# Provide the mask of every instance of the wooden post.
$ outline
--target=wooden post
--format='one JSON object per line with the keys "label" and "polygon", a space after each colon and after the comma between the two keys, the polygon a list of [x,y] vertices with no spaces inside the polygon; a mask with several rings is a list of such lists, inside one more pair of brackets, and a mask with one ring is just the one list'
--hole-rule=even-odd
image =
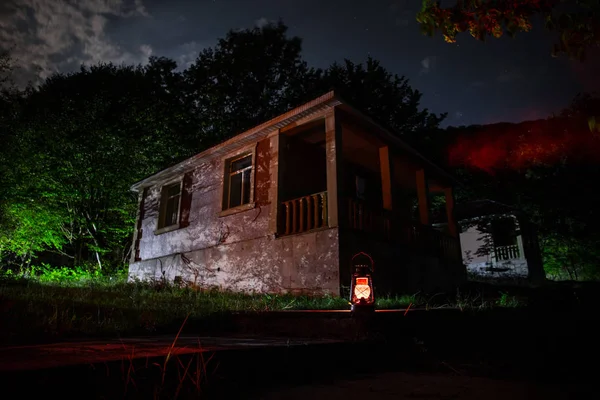
{"label": "wooden post", "polygon": [[[270,234],[278,234],[278,221],[280,213],[279,194],[279,177],[280,147],[280,133],[278,132],[270,138],[270,150],[271,154],[270,161],[270,181],[269,198],[271,205],[268,230]],[[289,216],[289,212],[286,212],[287,216]]]}
{"label": "wooden post", "polygon": [[453,189],[450,187],[444,189],[445,198],[446,204],[446,209],[448,229],[450,235],[455,238],[458,238],[458,228],[457,223],[455,219],[454,212],[454,198]]}
{"label": "wooden post", "polygon": [[382,188],[383,207],[385,210],[392,211],[393,198],[392,193],[392,173],[390,155],[388,146],[384,146],[379,148],[379,153],[381,174]]}
{"label": "wooden post", "polygon": [[338,209],[339,203],[338,199],[340,190],[341,178],[342,140],[341,127],[336,118],[335,110],[326,116],[325,125],[326,123],[326,155],[327,195],[327,205],[328,227],[337,227],[339,224],[339,214]]}
{"label": "wooden post", "polygon": [[429,193],[427,179],[426,174],[424,168],[416,171],[416,181],[419,210],[420,220],[421,224],[425,225],[429,225],[430,216],[429,203]]}

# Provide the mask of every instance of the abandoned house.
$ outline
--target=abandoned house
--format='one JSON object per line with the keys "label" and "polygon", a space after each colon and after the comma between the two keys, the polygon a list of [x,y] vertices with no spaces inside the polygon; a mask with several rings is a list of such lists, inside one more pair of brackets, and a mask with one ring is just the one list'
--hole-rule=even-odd
{"label": "abandoned house", "polygon": [[[454,217],[453,178],[412,149],[396,136],[340,99],[333,91],[134,184],[131,189],[139,194],[139,208],[129,273],[130,279],[158,279],[238,291],[344,295],[350,281],[352,256],[361,251],[371,254],[375,263],[373,278],[376,293],[437,289],[453,285],[466,277],[462,261],[457,226]],[[446,200],[447,228],[443,233],[431,227],[429,200],[430,193],[441,193]]]}
{"label": "abandoned house", "polygon": [[510,280],[517,282],[538,284],[544,281],[544,274],[535,227],[522,212],[515,208],[504,204],[489,200],[482,200],[461,204],[456,207],[455,215],[462,228],[460,235],[461,246],[463,254],[463,261],[470,276],[475,279]]}

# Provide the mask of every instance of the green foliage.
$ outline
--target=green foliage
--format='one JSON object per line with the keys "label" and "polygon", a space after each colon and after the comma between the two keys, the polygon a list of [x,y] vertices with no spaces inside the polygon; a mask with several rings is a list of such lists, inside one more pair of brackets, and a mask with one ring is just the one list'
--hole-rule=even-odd
{"label": "green foliage", "polygon": [[545,270],[549,278],[557,280],[600,280],[600,271],[598,267],[600,260],[600,251],[598,247],[598,241],[582,241],[576,240],[567,236],[556,234],[549,234],[542,238],[541,245],[542,254]]}
{"label": "green foliage", "polygon": [[541,16],[545,22],[546,29],[557,33],[559,39],[552,49],[553,56],[563,53],[580,60],[584,59],[586,50],[591,47],[597,47],[600,43],[600,3],[596,0],[531,0],[509,1],[477,0],[458,0],[454,6],[442,8],[439,1],[423,0],[422,8],[416,18],[425,34],[431,36],[437,31],[441,31],[446,42],[454,43],[459,33],[468,32],[475,38],[482,41],[489,36],[500,38],[505,33],[513,37],[519,32],[528,32],[533,28],[532,19],[536,16]]}
{"label": "green foliage", "polygon": [[522,306],[523,302],[517,296],[509,294],[510,293],[505,292],[501,292],[500,297],[496,300],[496,304],[501,307],[513,308]]}
{"label": "green foliage", "polygon": [[44,250],[60,250],[67,241],[61,230],[63,219],[61,215],[31,200],[27,203],[8,203],[3,206],[2,214],[3,218],[0,234],[0,261],[4,253],[10,253],[24,260],[30,260],[33,255]]}

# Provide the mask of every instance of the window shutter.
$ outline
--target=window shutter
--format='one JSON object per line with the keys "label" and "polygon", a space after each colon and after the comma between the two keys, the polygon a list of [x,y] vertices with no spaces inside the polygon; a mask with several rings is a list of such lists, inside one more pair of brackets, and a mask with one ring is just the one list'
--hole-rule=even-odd
{"label": "window shutter", "polygon": [[184,175],[183,180],[181,195],[180,216],[179,227],[182,228],[189,226],[189,218],[191,206],[192,196],[192,176],[193,172],[189,172]]}

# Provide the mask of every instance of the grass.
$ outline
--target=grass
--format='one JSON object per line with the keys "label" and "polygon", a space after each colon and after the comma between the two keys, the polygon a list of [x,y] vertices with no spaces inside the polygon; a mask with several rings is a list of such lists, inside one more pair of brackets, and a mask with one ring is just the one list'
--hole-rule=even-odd
{"label": "grass", "polygon": [[[176,286],[161,283],[127,282],[124,273],[108,277],[86,272],[73,273],[71,269],[59,270],[41,269],[35,275],[0,275],[0,324],[5,328],[0,335],[11,338],[92,335],[134,334],[160,332],[177,326],[189,316],[190,321],[207,320],[221,316],[244,312],[259,312],[293,310],[349,309],[348,300],[335,296],[300,296],[288,294],[250,294]],[[434,308],[487,309],[494,307],[518,307],[524,304],[521,299],[507,293],[496,295],[494,299],[485,298],[475,290],[465,293],[428,295],[379,296],[376,301],[377,309],[388,309],[412,307]]]}

